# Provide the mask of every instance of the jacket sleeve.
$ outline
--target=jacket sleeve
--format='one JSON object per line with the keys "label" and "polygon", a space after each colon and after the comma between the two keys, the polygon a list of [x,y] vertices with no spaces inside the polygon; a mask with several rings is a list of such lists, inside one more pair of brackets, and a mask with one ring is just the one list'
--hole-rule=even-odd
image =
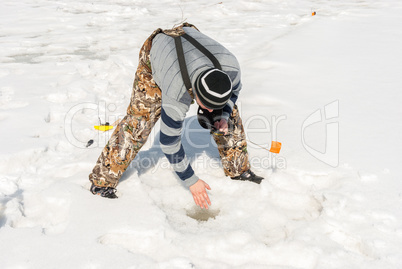
{"label": "jacket sleeve", "polygon": [[237,100],[241,90],[242,86],[240,79],[240,71],[236,79],[233,83],[234,83],[231,97],[225,106],[224,106],[222,114],[222,118],[226,119],[226,121],[228,120],[232,112],[234,106]]}
{"label": "jacket sleeve", "polygon": [[228,72],[232,80],[232,95],[229,100],[223,108],[222,117],[223,118],[227,121],[232,113],[233,107],[236,103],[237,99],[239,96],[242,86],[240,78],[240,67],[238,67],[239,69],[234,72]]}
{"label": "jacket sleeve", "polygon": [[160,139],[161,148],[167,158],[178,176],[183,182],[185,186],[189,187],[197,182],[199,179],[195,174],[185,154],[181,141],[181,136],[184,119],[189,107],[167,96],[163,96],[162,101],[161,116]]}

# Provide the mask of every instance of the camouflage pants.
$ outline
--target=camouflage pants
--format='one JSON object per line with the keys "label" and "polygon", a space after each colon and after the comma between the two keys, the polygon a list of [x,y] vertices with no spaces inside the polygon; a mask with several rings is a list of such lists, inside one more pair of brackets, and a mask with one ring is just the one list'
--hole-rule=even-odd
{"label": "camouflage pants", "polygon": [[[116,187],[119,180],[146,141],[153,127],[161,115],[161,91],[157,84],[153,80],[149,53],[152,45],[152,39],[158,34],[162,32],[171,36],[178,36],[184,33],[181,27],[186,26],[195,27],[189,24],[182,24],[184,25],[168,30],[157,29],[145,42],[140,50],[139,63],[135,76],[131,99],[127,110],[127,114],[119,123],[98,159],[96,164],[89,176],[89,180],[97,186],[104,187]],[[249,168],[247,148],[243,126],[236,105],[229,119],[229,134],[225,136],[214,136],[222,162],[223,167],[226,175],[231,177],[238,176]],[[190,89],[190,97],[194,97]]]}

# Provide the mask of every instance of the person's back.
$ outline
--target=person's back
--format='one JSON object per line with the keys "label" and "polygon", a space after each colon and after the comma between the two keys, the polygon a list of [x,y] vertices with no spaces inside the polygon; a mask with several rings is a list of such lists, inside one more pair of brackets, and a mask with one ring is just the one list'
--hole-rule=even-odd
{"label": "person's back", "polygon": [[[187,90],[182,79],[176,51],[174,39],[166,34],[160,33],[153,39],[150,54],[153,78],[156,83],[162,91],[162,95],[166,95],[179,101]],[[235,94],[241,89],[240,78],[240,66],[235,56],[221,44],[193,28],[189,27],[183,27],[183,30],[189,35],[195,39],[217,58],[222,67],[222,70],[230,77],[233,86],[233,90]],[[189,76],[193,86],[198,75],[208,69],[214,68],[214,66],[207,56],[197,49],[188,41],[182,38],[183,50]]]}

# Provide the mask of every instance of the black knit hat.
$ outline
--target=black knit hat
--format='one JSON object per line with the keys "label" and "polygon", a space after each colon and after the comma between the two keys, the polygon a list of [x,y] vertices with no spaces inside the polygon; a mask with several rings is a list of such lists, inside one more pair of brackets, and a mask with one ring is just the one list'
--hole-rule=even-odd
{"label": "black knit hat", "polygon": [[194,86],[196,95],[204,106],[210,109],[214,109],[214,110],[223,108],[231,96],[232,92],[232,83],[228,75],[224,72],[218,69],[209,69],[200,74],[197,78]]}

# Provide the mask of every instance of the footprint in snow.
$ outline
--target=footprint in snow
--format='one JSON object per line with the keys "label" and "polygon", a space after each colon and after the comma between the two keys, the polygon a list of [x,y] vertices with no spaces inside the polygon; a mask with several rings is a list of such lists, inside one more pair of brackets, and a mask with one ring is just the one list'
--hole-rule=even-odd
{"label": "footprint in snow", "polygon": [[15,101],[14,98],[14,89],[10,87],[3,87],[1,88],[0,89],[0,109],[4,109],[4,110],[16,108],[19,108],[27,106],[29,104],[28,102],[20,101]]}
{"label": "footprint in snow", "polygon": [[70,204],[70,200],[62,197],[62,195],[57,196],[49,196],[44,193],[39,194],[37,193],[16,197],[14,198],[7,203],[5,213],[6,218],[9,225],[14,228],[22,228],[41,227],[44,234],[49,235],[61,234],[67,229]]}

